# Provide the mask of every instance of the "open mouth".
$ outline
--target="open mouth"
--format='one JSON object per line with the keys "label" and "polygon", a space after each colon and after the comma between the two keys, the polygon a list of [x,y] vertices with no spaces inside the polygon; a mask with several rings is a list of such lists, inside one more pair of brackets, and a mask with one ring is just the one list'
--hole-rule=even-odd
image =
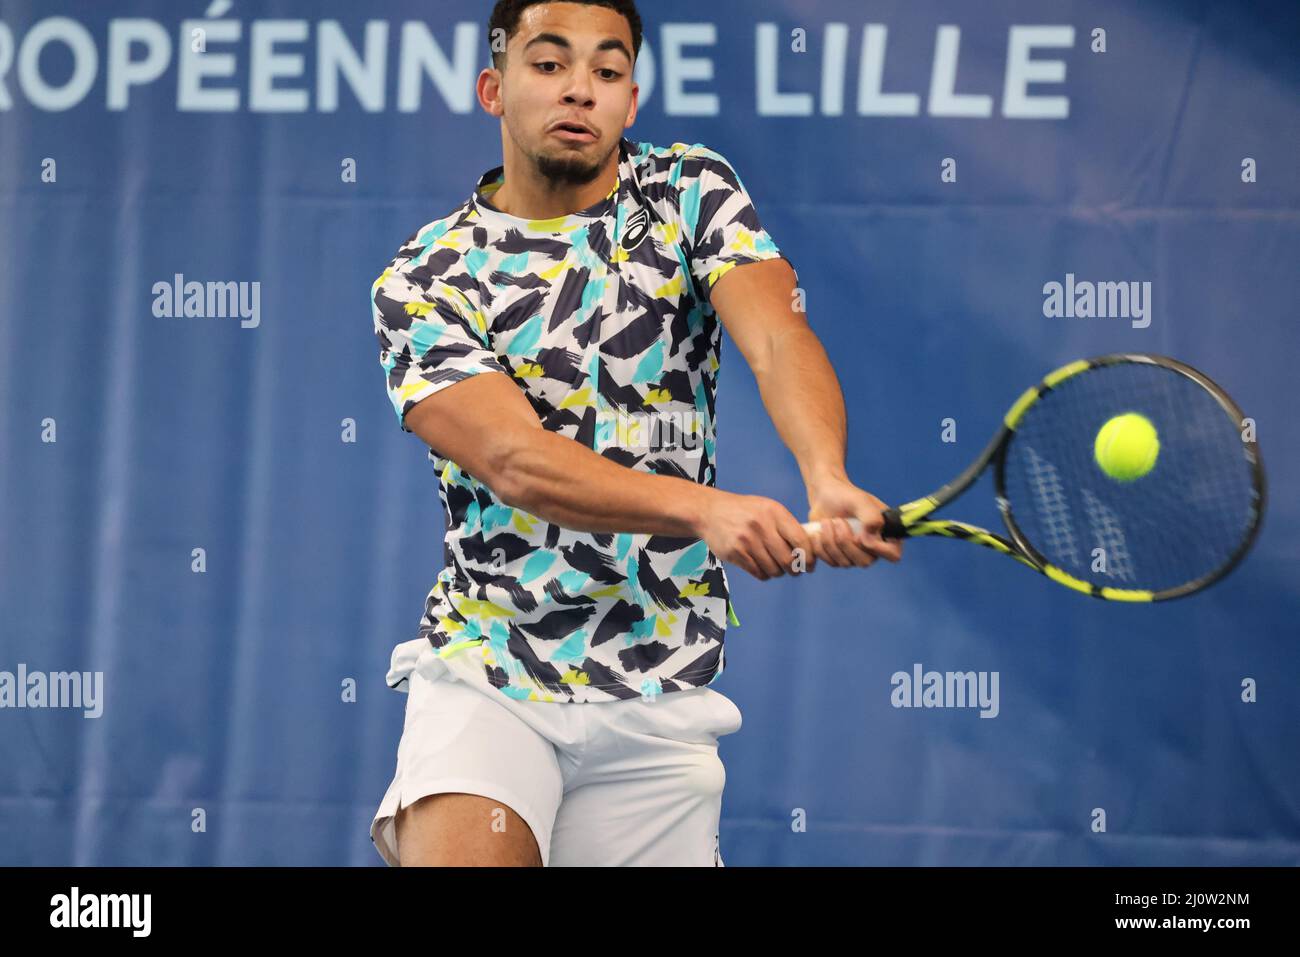
{"label": "open mouth", "polygon": [[551,134],[572,142],[594,142],[597,138],[594,133],[577,124],[562,123],[551,130]]}

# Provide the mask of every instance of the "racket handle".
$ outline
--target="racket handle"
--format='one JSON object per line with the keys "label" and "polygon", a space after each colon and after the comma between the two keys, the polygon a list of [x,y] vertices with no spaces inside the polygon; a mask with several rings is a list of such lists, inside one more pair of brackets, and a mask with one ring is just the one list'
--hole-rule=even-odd
{"label": "racket handle", "polygon": [[[901,515],[897,509],[889,508],[883,514],[884,522],[881,534],[883,538],[904,538],[907,531],[901,522]],[[853,516],[846,519],[854,535],[860,533],[862,529],[862,522]],[[811,522],[803,523],[803,527],[811,534],[819,533],[822,524],[819,520]]]}
{"label": "racket handle", "polygon": [[[811,534],[815,534],[819,532],[823,523],[819,521],[811,521],[813,522],[802,523],[805,530]],[[855,535],[861,532],[862,528],[862,524],[860,520],[854,517],[847,517],[846,519],[852,531]]]}

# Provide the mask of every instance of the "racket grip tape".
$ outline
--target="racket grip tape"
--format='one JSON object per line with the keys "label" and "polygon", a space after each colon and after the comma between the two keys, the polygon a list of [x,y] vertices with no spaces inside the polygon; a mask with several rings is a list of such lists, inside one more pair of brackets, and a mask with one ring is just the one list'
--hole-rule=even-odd
{"label": "racket grip tape", "polygon": [[[901,520],[901,514],[897,509],[889,508],[883,514],[884,522],[881,533],[881,538],[893,538],[898,539],[906,537],[906,529]],[[860,533],[862,529],[862,522],[855,517],[847,517],[846,520],[854,534]],[[814,521],[801,524],[811,534],[815,534],[821,530],[821,521]]]}

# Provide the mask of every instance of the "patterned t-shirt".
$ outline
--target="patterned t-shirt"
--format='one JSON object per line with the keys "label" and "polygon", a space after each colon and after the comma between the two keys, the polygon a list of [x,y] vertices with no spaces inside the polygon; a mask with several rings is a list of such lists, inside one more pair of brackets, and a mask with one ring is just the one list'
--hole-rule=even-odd
{"label": "patterned t-shirt", "polygon": [[[487,172],[465,204],[411,236],[372,287],[374,323],[389,394],[403,431],[406,413],[424,398],[479,372],[504,372],[523,391],[544,426],[628,468],[715,485],[715,398],[721,330],[708,294],[720,277],[739,264],[784,257],[764,229],[738,175],[722,156],[697,144],[660,148],[623,139],[616,187],[600,203],[580,212],[544,221],[525,220],[496,210],[489,200],[505,180],[502,166]],[[561,702],[604,701],[656,695],[709,684],[724,670],[723,637],[729,620],[735,624],[724,566],[701,539],[632,533],[600,534],[570,530],[503,503],[486,485],[431,448],[446,520],[445,566],[427,597],[419,632],[442,655],[480,654],[487,683],[516,699]]]}

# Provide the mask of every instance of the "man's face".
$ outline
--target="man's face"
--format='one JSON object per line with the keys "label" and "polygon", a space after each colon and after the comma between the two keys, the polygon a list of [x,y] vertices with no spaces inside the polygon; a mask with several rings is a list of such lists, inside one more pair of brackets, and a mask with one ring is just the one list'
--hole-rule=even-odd
{"label": "man's face", "polygon": [[635,118],[637,89],[632,80],[632,38],[627,19],[609,8],[560,2],[534,5],[523,12],[517,31],[508,44],[500,94],[506,130],[515,144],[543,176],[557,185],[583,185],[595,179]]}

